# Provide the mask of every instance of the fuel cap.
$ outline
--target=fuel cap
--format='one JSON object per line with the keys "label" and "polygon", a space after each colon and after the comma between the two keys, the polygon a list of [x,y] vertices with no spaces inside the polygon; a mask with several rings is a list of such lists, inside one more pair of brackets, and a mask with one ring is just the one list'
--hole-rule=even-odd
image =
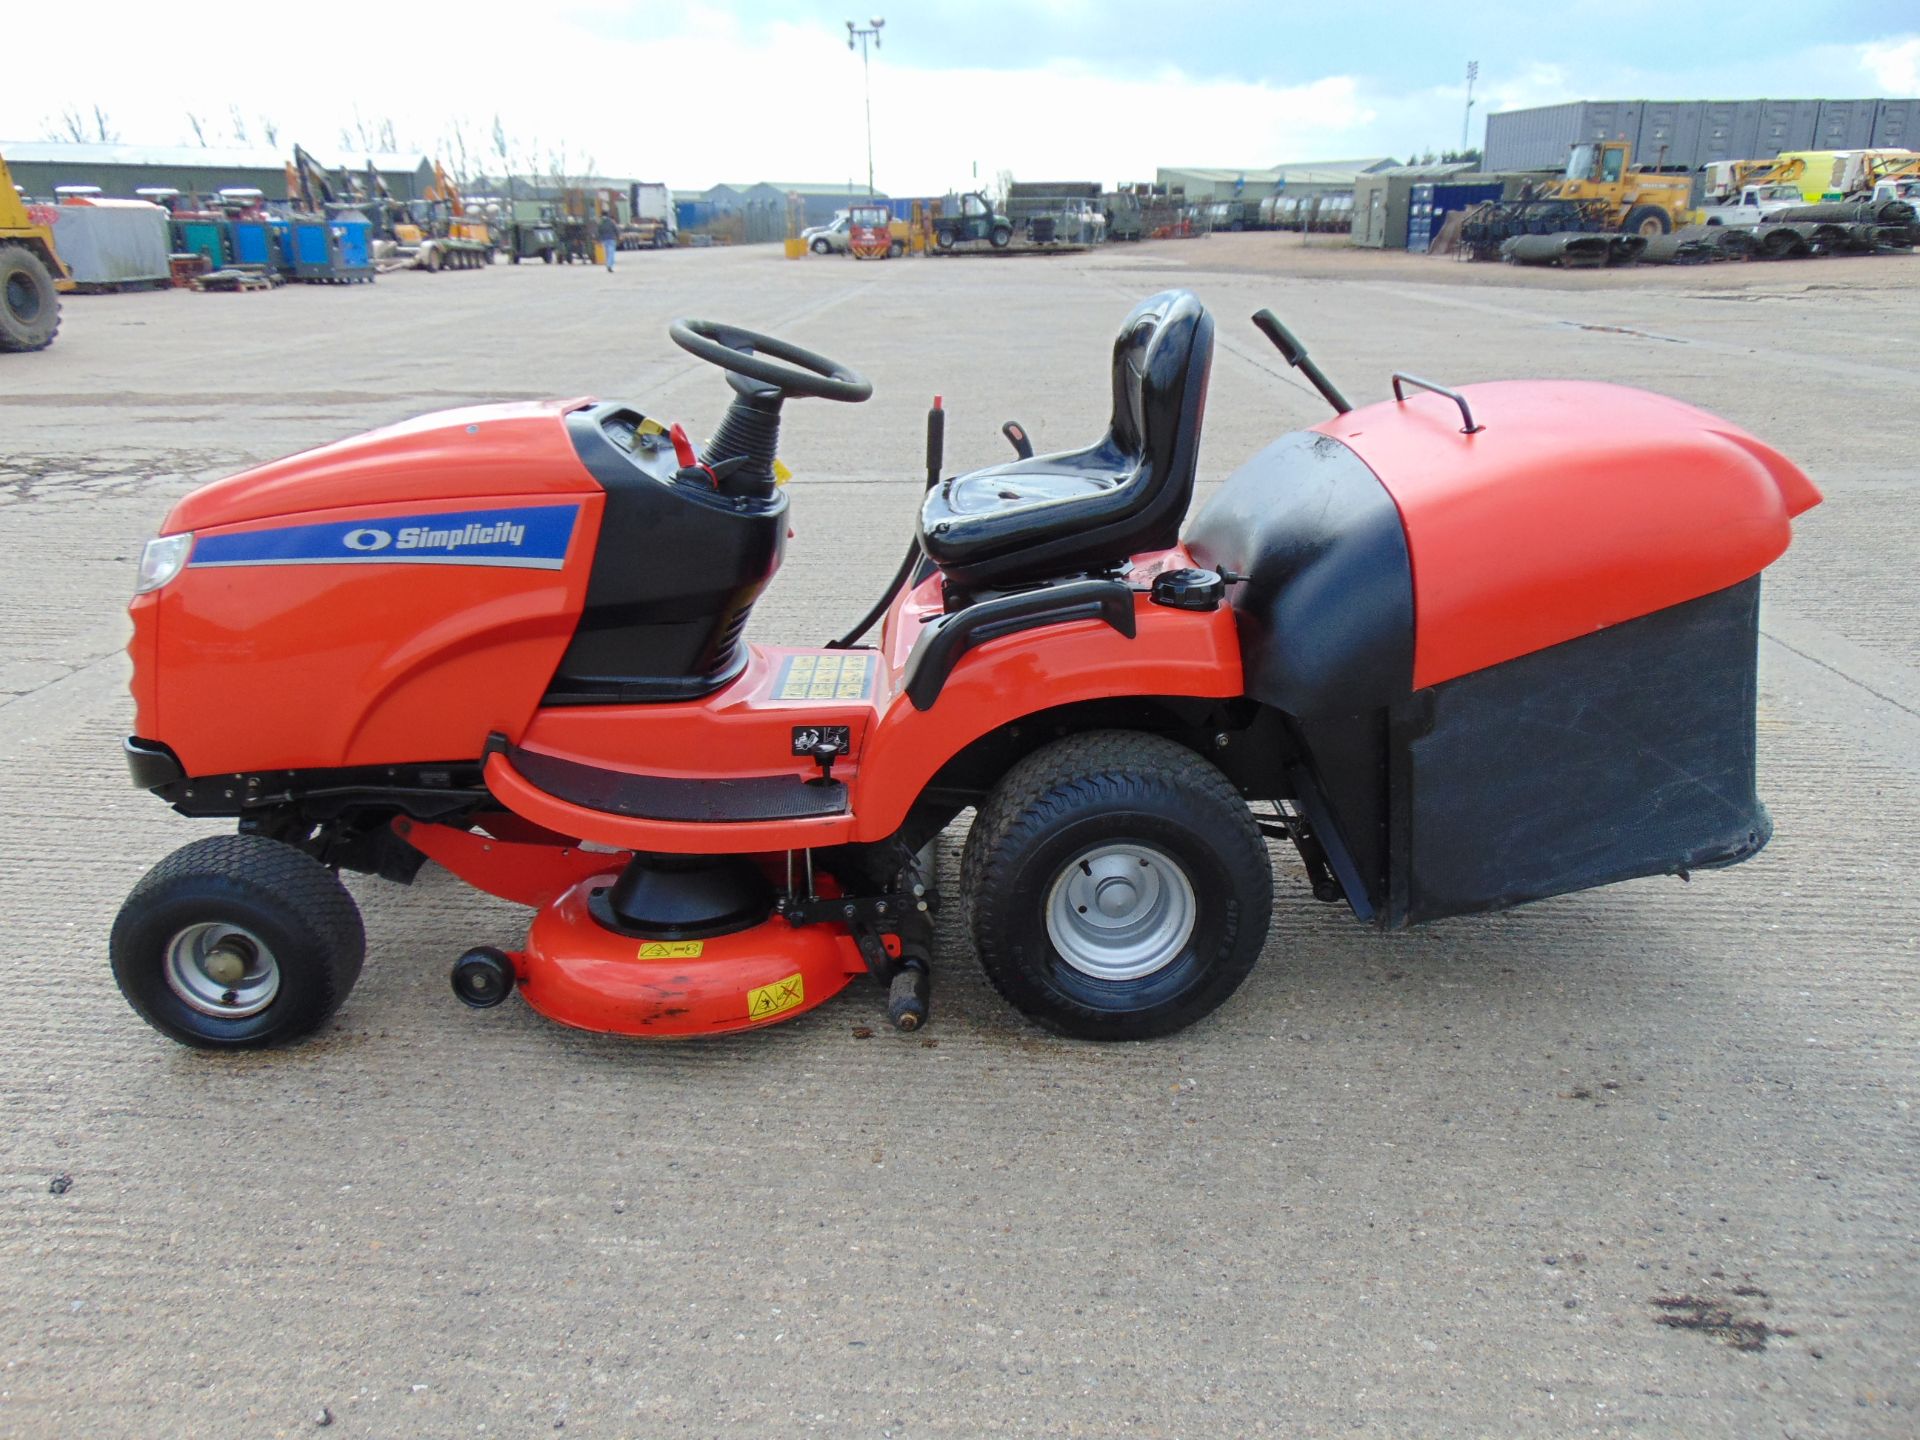
{"label": "fuel cap", "polygon": [[1198,611],[1216,610],[1224,597],[1225,585],[1221,574],[1208,569],[1186,568],[1161,573],[1153,580],[1150,597],[1153,603],[1171,608]]}

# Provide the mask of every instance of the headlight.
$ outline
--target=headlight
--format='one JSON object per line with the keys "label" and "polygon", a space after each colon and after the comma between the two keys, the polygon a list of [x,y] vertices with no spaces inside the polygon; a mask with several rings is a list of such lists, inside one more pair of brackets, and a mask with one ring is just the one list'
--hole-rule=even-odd
{"label": "headlight", "polygon": [[146,543],[140,560],[134,594],[144,594],[162,587],[173,579],[185,565],[190,554],[194,537],[190,531],[177,534],[155,537]]}

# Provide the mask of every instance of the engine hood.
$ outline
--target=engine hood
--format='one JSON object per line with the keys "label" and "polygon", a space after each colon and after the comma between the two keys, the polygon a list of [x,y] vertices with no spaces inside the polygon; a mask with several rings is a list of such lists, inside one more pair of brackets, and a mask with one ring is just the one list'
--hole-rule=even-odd
{"label": "engine hood", "polygon": [[432,413],[260,465],[202,486],[179,501],[165,518],[163,533],[199,530],[359,505],[407,504],[500,496],[592,493],[599,489],[576,455],[565,428],[565,414],[593,402],[583,399],[482,405]]}

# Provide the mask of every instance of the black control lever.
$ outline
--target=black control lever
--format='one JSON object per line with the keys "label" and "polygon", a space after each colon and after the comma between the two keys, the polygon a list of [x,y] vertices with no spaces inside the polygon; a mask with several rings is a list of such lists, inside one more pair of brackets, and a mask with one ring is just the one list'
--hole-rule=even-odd
{"label": "black control lever", "polygon": [[1002,434],[1009,440],[1020,459],[1031,459],[1034,454],[1033,447],[1023,426],[1016,421],[1009,420],[1001,428]]}
{"label": "black control lever", "polygon": [[1299,369],[1339,415],[1349,413],[1353,407],[1307,353],[1306,349],[1268,308],[1253,314],[1252,322],[1281,354],[1290,367]]}

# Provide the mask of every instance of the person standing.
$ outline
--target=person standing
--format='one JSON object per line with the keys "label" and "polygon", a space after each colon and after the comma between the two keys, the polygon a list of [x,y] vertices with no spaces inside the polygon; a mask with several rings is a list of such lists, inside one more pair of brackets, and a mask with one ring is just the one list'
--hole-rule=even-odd
{"label": "person standing", "polygon": [[609,273],[614,272],[619,234],[619,227],[611,211],[603,214],[598,225],[597,237],[604,251],[606,268]]}

